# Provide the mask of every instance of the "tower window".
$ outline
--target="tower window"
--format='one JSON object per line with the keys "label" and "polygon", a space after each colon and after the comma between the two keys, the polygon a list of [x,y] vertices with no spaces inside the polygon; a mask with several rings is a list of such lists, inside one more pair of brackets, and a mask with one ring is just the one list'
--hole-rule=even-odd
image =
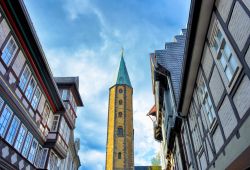
{"label": "tower window", "polygon": [[118,127],[117,135],[122,137],[123,135],[123,128],[122,127]]}
{"label": "tower window", "polygon": [[119,112],[118,115],[120,117],[122,117],[122,112]]}
{"label": "tower window", "polygon": [[119,100],[119,105],[122,105],[123,101],[121,100]]}
{"label": "tower window", "polygon": [[121,152],[119,152],[118,155],[118,159],[121,159]]}
{"label": "tower window", "polygon": [[123,93],[123,89],[119,89],[119,93]]}

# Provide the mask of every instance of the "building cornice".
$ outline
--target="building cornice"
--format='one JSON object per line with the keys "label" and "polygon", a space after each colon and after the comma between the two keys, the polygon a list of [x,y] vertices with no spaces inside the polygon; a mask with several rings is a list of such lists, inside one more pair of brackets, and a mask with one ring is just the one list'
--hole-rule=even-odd
{"label": "building cornice", "polygon": [[202,55],[204,44],[206,39],[207,31],[209,26],[210,20],[214,5],[214,0],[192,0],[190,10],[189,16],[187,36],[185,49],[184,54],[183,75],[182,79],[181,86],[180,100],[178,104],[178,112],[181,112],[181,115],[184,116],[187,114],[191,99],[195,83],[196,78],[198,73],[199,65]]}

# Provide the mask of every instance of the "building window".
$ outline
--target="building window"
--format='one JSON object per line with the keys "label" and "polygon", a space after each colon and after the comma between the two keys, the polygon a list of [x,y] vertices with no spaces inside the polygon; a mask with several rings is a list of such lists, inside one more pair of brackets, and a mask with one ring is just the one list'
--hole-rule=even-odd
{"label": "building window", "polygon": [[20,121],[15,115],[12,121],[7,134],[6,139],[7,142],[12,145],[14,141],[16,134],[17,131],[20,123]]}
{"label": "building window", "polygon": [[38,142],[34,139],[31,145],[31,147],[29,153],[28,160],[32,163],[33,163],[35,156],[38,145]]}
{"label": "building window", "polygon": [[194,146],[196,152],[199,151],[202,145],[201,140],[201,136],[200,136],[198,124],[196,116],[198,114],[195,111],[194,107],[194,103],[192,102],[190,107],[189,120],[190,127],[191,133],[192,138]]}
{"label": "building window", "polygon": [[218,23],[216,20],[211,36],[210,43],[210,44],[213,48],[215,52],[217,60],[219,61],[220,65],[220,66],[224,72],[229,83],[232,79],[236,73],[239,68],[239,65],[236,57],[233,53],[222,33],[219,28]]}
{"label": "building window", "polygon": [[33,77],[32,77],[26,90],[25,95],[30,102],[35,89],[36,83]]}
{"label": "building window", "polygon": [[121,100],[119,100],[119,105],[122,105],[123,101]]}
{"label": "building window", "polygon": [[32,141],[33,136],[32,135],[29,131],[28,133],[25,140],[22,152],[22,155],[26,158],[28,154],[29,149]]}
{"label": "building window", "polygon": [[4,103],[3,99],[0,97],[0,112],[2,108]]}
{"label": "building window", "polygon": [[119,93],[123,93],[123,89],[119,89]]}
{"label": "building window", "polygon": [[122,158],[121,152],[119,152],[118,155],[118,159],[122,159],[121,156]]}
{"label": "building window", "polygon": [[123,128],[122,127],[118,127],[117,134],[118,136],[122,137],[123,135]]}
{"label": "building window", "polygon": [[14,146],[15,148],[16,149],[20,152],[22,146],[24,141],[27,130],[25,126],[22,124],[19,130],[17,138]]}
{"label": "building window", "polygon": [[51,152],[49,160],[48,169],[51,170],[58,169],[58,159],[56,155],[52,152]]}
{"label": "building window", "polygon": [[27,65],[26,66],[22,74],[20,79],[19,86],[22,90],[23,91],[24,91],[27,83],[31,74],[31,73]]}
{"label": "building window", "polygon": [[13,39],[14,38],[10,38],[10,39],[7,44],[3,51],[2,56],[2,58],[4,62],[8,67],[14,55],[17,48],[17,46]]}
{"label": "building window", "polygon": [[49,117],[50,112],[50,108],[48,104],[49,103],[46,103],[44,108],[43,115],[43,122],[46,123]]}
{"label": "building window", "polygon": [[236,58],[232,53],[232,52],[229,47],[226,43],[223,43],[219,56],[219,60],[227,78],[229,82],[230,82],[236,72],[238,68],[238,64],[236,60]]}
{"label": "building window", "polygon": [[45,163],[48,151],[48,148],[42,148],[41,144],[40,146],[39,144],[37,151],[36,157],[34,163],[34,165],[38,168],[44,168]]}
{"label": "building window", "polygon": [[48,148],[43,148],[41,155],[40,164],[39,163],[39,168],[44,168],[46,160],[46,159],[48,152]]}
{"label": "building window", "polygon": [[41,145],[38,145],[37,150],[36,156],[34,161],[34,165],[38,168],[39,168],[41,158],[42,150],[43,149]]}
{"label": "building window", "polygon": [[62,116],[62,119],[60,125],[60,130],[59,130],[61,135],[66,143],[67,144],[68,144],[70,132],[70,130],[64,118]]}
{"label": "building window", "polygon": [[122,112],[119,112],[118,115],[118,117],[122,117]]}
{"label": "building window", "polygon": [[36,110],[38,104],[41,96],[41,92],[39,88],[37,86],[37,88],[34,95],[31,103],[32,107]]}
{"label": "building window", "polygon": [[62,91],[62,98],[63,100],[67,100],[67,96],[68,90],[64,89]]}
{"label": "building window", "polygon": [[1,115],[0,120],[0,135],[3,137],[4,136],[8,126],[13,113],[11,109],[6,105]]}
{"label": "building window", "polygon": [[208,119],[209,123],[210,126],[216,118],[215,113],[211,100],[210,96],[209,96],[207,88],[203,79],[201,80],[200,81],[200,82],[198,86],[198,93],[200,100],[202,104],[203,109]]}
{"label": "building window", "polygon": [[55,131],[53,132],[57,131],[58,124],[60,115],[54,115],[54,118],[52,124],[51,130],[52,132]]}

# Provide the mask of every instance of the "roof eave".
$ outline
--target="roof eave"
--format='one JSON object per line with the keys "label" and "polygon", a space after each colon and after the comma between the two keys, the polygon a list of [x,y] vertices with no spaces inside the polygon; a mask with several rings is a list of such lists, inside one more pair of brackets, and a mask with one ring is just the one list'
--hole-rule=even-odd
{"label": "roof eave", "polygon": [[183,74],[181,85],[180,99],[178,105],[178,111],[184,116],[187,114],[194,87],[195,82],[197,75],[199,66],[202,56],[202,51],[204,46],[205,40],[211,17],[214,4],[214,0],[192,0],[190,9],[188,25],[186,44],[184,53]]}

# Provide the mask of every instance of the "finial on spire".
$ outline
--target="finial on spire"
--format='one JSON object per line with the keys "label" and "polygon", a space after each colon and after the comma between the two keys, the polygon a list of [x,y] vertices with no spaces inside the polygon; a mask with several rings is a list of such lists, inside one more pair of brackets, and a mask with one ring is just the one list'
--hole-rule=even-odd
{"label": "finial on spire", "polygon": [[124,48],[122,46],[122,48],[121,51],[122,49],[121,55],[123,58],[124,54]]}

